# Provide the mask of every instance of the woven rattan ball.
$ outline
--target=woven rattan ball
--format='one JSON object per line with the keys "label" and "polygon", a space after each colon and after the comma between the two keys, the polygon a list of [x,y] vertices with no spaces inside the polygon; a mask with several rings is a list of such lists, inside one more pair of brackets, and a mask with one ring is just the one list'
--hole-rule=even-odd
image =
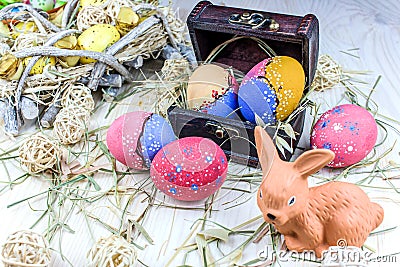
{"label": "woven rattan ball", "polygon": [[311,86],[311,88],[315,90],[320,91],[331,88],[337,84],[341,81],[343,71],[341,66],[328,55],[323,55],[319,57],[318,62],[316,73],[314,80]]}
{"label": "woven rattan ball", "polygon": [[109,24],[111,20],[104,10],[104,9],[101,8],[97,6],[88,5],[83,7],[78,14],[76,22],[77,26],[80,31],[86,30],[92,26],[99,24]]}
{"label": "woven rattan ball", "polygon": [[88,262],[87,266],[92,267],[102,266],[107,267],[123,267],[134,266],[135,261],[137,256],[136,251],[133,245],[126,241],[122,236],[112,235],[107,238],[102,238],[98,240],[87,254]]}
{"label": "woven rattan ball", "polygon": [[91,91],[89,88],[82,84],[74,84],[70,86],[64,91],[64,93],[61,102],[61,103],[63,107],[76,106],[82,107],[90,112],[94,109],[94,101],[92,96]]}
{"label": "woven rattan ball", "polygon": [[5,267],[17,266],[28,267],[35,267],[48,266],[51,259],[51,255],[48,242],[43,236],[37,233],[33,232],[29,230],[24,230],[13,233],[9,236],[3,246],[1,255],[1,259],[3,262]]}
{"label": "woven rattan ball", "polygon": [[20,160],[22,165],[26,167],[29,173],[38,173],[51,168],[56,164],[58,157],[59,159],[60,150],[57,144],[41,133],[36,134],[31,136],[27,139],[22,144],[19,148],[19,154]]}
{"label": "woven rattan ball", "polygon": [[84,135],[86,130],[87,125],[89,120],[89,112],[85,109],[78,106],[69,106],[61,109],[57,115],[53,125],[53,133],[56,139],[62,144],[74,144],[80,141]]}

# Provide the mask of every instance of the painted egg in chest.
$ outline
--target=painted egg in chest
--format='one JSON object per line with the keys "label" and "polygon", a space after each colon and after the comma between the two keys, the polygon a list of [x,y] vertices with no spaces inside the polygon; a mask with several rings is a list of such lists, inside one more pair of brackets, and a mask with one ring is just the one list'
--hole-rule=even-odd
{"label": "painted egg in chest", "polygon": [[196,201],[206,198],[218,190],[226,178],[228,163],[225,155],[221,148],[215,143],[209,139],[198,137],[187,137],[172,142],[161,149],[154,158],[151,165],[150,174],[155,185],[159,190],[168,195],[179,200],[188,201]]}
{"label": "painted egg in chest", "polygon": [[272,58],[271,62],[266,67],[265,72],[265,76],[269,82],[270,85],[274,90],[277,96],[278,102],[276,118],[279,120],[284,120],[293,112],[299,103],[303,93],[305,84],[305,74],[302,65],[294,58],[286,56],[277,56]]}
{"label": "painted egg in chest", "polygon": [[335,158],[328,166],[337,168],[349,166],[358,162],[365,158],[375,145],[377,138],[378,131],[376,122],[372,115],[365,109],[356,105],[350,104],[346,104],[337,106],[321,115],[321,116],[314,126],[311,136],[311,144],[312,148],[323,148],[332,150],[335,154]]}
{"label": "painted egg in chest", "polygon": [[125,165],[134,169],[141,170],[149,169],[151,162],[156,154],[162,147],[176,139],[175,135],[171,126],[165,119],[158,115],[142,111],[136,111],[122,115],[113,122],[107,132],[106,142],[111,154],[120,162]]}
{"label": "painted egg in chest", "polygon": [[189,79],[187,91],[187,102],[189,108],[213,115],[230,118],[235,118],[236,116],[235,112],[238,107],[237,94],[239,85],[230,70],[214,64],[205,64],[207,65],[202,65],[195,70]]}

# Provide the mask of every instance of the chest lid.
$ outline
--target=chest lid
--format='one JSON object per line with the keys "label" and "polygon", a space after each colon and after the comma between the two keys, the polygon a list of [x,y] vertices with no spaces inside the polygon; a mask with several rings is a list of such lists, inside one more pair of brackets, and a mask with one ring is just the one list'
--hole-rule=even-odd
{"label": "chest lid", "polygon": [[[198,62],[199,61],[204,61],[217,46],[237,36],[255,37],[266,43],[277,55],[293,57],[301,63],[304,69],[306,76],[306,89],[314,78],[318,56],[318,50],[319,30],[318,19],[312,14],[305,15],[304,17],[238,8],[214,5],[208,1],[200,1],[193,9],[189,15],[187,21],[190,36]],[[246,73],[255,65],[267,57],[265,51],[252,39],[243,38],[239,40],[231,43],[218,53],[212,62],[218,62],[227,65]]]}

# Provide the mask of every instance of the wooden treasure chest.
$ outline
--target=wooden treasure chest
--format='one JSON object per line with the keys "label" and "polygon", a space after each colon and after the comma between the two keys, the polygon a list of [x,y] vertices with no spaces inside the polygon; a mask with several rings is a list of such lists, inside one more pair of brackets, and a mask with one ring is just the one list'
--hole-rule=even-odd
{"label": "wooden treasure chest", "polygon": [[[305,15],[304,17],[215,5],[208,1],[201,1],[193,9],[187,18],[187,24],[196,57],[199,62],[204,62],[216,48],[222,44],[227,43],[212,61],[216,63],[231,66],[245,74],[255,65],[268,57],[265,51],[255,39],[264,43],[279,56],[289,56],[301,63],[305,74],[305,93],[312,81],[315,73],[318,56],[319,24],[317,18],[312,14]],[[255,167],[258,165],[257,153],[254,145],[254,132],[255,124],[244,120],[232,119],[216,116],[193,110],[171,107],[169,111],[169,119],[177,136],[181,138],[191,136],[199,136],[208,138],[219,144],[228,157],[233,161]],[[279,156],[286,160],[290,159],[299,141],[303,128],[306,113],[304,109],[288,122],[297,134],[295,139],[291,138],[286,131],[279,129],[277,134],[285,140],[294,150],[286,150]],[[273,137],[276,133],[276,125],[267,126],[267,132]],[[228,43],[233,37],[235,41]]]}

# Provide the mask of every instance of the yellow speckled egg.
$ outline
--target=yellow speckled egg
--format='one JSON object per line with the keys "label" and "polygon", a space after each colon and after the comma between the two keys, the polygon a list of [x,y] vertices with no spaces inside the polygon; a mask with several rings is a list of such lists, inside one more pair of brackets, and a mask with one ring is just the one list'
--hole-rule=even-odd
{"label": "yellow speckled egg", "polygon": [[[30,72],[31,75],[38,74],[42,74],[45,66],[49,65],[53,66],[56,64],[56,60],[55,57],[41,57],[35,64]],[[32,57],[27,57],[29,58],[25,58],[24,62],[25,66],[28,64],[31,58]]]}
{"label": "yellow speckled egg", "polygon": [[[78,45],[80,49],[85,50],[101,52],[105,50],[109,46],[116,42],[120,39],[120,35],[118,31],[114,26],[107,24],[97,24],[85,30],[78,38]],[[95,62],[95,60],[87,58],[80,58],[80,62],[84,64]]]}
{"label": "yellow speckled egg", "polygon": [[107,1],[105,0],[80,0],[80,3],[81,7],[87,6],[91,5],[89,6],[99,6],[105,3]]}
{"label": "yellow speckled egg", "polygon": [[265,75],[271,87],[276,93],[278,101],[278,105],[276,109],[276,118],[279,120],[283,120],[289,116],[296,108],[303,94],[305,83],[305,74],[302,65],[294,58],[286,56],[277,56],[272,58],[271,62],[266,66]]}

